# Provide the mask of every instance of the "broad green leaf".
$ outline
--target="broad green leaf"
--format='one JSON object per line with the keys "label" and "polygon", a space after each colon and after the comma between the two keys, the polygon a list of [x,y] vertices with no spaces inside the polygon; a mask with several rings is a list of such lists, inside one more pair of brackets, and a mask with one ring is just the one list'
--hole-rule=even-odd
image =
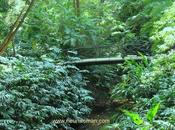
{"label": "broad green leaf", "polygon": [[128,110],[123,110],[123,111],[126,115],[130,117],[135,124],[139,125],[143,124],[144,121],[143,121],[139,115],[139,114],[132,112],[126,111]]}
{"label": "broad green leaf", "polygon": [[158,111],[160,107],[160,103],[157,104],[148,111],[147,116],[146,116],[149,121],[152,122]]}

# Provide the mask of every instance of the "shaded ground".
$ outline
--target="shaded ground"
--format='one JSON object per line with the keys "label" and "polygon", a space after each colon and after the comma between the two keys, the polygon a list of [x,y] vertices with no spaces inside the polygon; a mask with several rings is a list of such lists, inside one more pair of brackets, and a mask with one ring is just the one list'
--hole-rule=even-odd
{"label": "shaded ground", "polygon": [[[89,119],[106,120],[104,121],[110,120],[110,118],[115,112],[108,109],[104,110],[105,109],[101,109],[97,112],[98,111],[94,111],[89,117]],[[83,124],[77,129],[80,130],[100,130],[103,126],[107,124],[108,123],[105,123],[101,124]]]}
{"label": "shaded ground", "polygon": [[[89,115],[88,119],[95,119],[99,121],[100,122],[102,121],[110,123],[109,122],[111,117],[116,113],[115,108],[112,108],[110,102],[109,96],[108,94],[109,90],[105,88],[98,88],[94,87],[93,90],[90,90],[93,92],[93,96],[95,99],[95,100],[92,106],[92,110],[93,110],[91,114]],[[98,124],[96,123],[90,123],[88,124],[84,124],[80,125],[80,127],[76,130],[100,130],[103,126],[107,124],[107,123]]]}

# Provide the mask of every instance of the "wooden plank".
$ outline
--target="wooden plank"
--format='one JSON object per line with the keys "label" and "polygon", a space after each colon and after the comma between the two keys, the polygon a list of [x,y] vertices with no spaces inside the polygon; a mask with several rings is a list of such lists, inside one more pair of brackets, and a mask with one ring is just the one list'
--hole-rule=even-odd
{"label": "wooden plank", "polygon": [[128,60],[140,61],[144,58],[140,57],[136,56],[138,57],[124,57],[126,58],[119,57],[105,58],[97,58],[87,59],[83,59],[76,61],[68,62],[65,64],[72,64],[78,66],[83,66],[94,65],[98,65],[113,64],[118,64],[123,63]]}

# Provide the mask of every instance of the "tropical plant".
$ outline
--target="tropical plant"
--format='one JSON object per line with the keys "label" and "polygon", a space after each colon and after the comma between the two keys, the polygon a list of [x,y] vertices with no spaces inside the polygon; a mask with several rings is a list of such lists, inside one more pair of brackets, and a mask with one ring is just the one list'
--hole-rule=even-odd
{"label": "tropical plant", "polygon": [[147,112],[146,117],[147,121],[144,121],[139,115],[139,114],[125,110],[123,110],[124,113],[132,119],[133,123],[135,123],[137,125],[137,129],[140,130],[149,130],[154,128],[154,125],[153,120],[156,115],[156,114],[158,111],[160,107],[160,103],[158,103],[154,106]]}
{"label": "tropical plant", "polygon": [[54,63],[52,59],[43,55],[42,61],[38,61],[33,58],[27,58],[23,57],[7,59],[1,58],[5,65],[5,61],[9,65],[2,66],[1,70],[0,93],[1,93],[0,100],[1,104],[0,113],[1,118],[0,123],[0,129],[7,129],[11,130],[18,129],[24,130],[29,129],[42,129],[46,130],[60,128],[72,129],[69,124],[54,124],[53,121],[55,120],[71,118],[74,119],[81,119],[90,112],[90,108],[86,106],[94,99],[90,95],[89,91],[83,88],[86,84],[82,77],[81,71],[74,66],[60,66]]}

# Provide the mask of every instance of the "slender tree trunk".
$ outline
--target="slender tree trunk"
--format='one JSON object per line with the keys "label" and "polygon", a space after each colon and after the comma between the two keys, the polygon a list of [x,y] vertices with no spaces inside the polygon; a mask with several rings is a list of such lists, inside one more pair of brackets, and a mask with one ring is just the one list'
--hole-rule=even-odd
{"label": "slender tree trunk", "polygon": [[[0,54],[2,54],[6,49],[10,43],[11,41],[14,37],[16,33],[24,21],[27,16],[27,15],[29,12],[31,8],[32,7],[35,0],[32,0],[28,6],[29,7],[24,7],[19,15],[17,19],[13,25],[10,31],[6,37],[3,42],[0,46]],[[29,2],[28,0],[27,2]]]}
{"label": "slender tree trunk", "polygon": [[77,17],[81,16],[80,15],[80,0],[76,0],[77,12]]}
{"label": "slender tree trunk", "polygon": [[78,18],[80,15],[80,0],[73,0],[73,5],[75,10],[75,14]]}

